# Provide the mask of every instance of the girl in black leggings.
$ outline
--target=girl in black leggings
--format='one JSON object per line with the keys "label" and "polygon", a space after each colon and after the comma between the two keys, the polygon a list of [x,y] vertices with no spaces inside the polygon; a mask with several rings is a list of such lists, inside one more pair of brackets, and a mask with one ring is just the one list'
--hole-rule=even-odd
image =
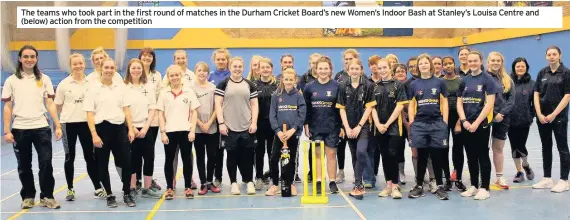
{"label": "girl in black leggings", "polygon": [[277,88],[277,81],[273,74],[273,64],[268,58],[261,58],[258,65],[259,71],[259,78],[253,82],[257,88],[259,103],[259,113],[257,125],[258,129],[257,134],[256,132],[257,143],[255,151],[255,171],[256,173],[255,190],[260,190],[264,187],[263,173],[265,153],[266,151],[269,159],[271,155],[273,141],[275,136],[274,132],[271,128],[269,117],[271,97]]}
{"label": "girl in black leggings", "polygon": [[197,117],[197,113],[196,109],[200,106],[195,93],[189,86],[184,86],[182,82],[182,76],[183,70],[177,65],[171,65],[166,71],[168,83],[161,93],[157,102],[157,109],[158,109],[161,137],[165,150],[165,162],[164,169],[167,186],[167,190],[165,195],[165,199],[170,200],[174,198],[174,162],[176,152],[179,148],[183,163],[183,173],[185,181],[185,189],[184,193],[186,198],[191,199],[195,196],[191,188],[192,183],[193,159],[191,147],[195,137],[195,132]]}
{"label": "girl in black leggings", "polygon": [[[220,136],[216,124],[216,113],[214,110],[214,99],[215,85],[208,81],[209,68],[207,64],[203,62],[196,63],[195,72],[197,79],[193,85],[193,89],[196,93],[197,98],[201,105],[197,110],[198,116],[197,121],[196,138],[194,145],[196,152],[196,161],[201,184],[201,185],[198,195],[204,195],[209,190],[215,193],[219,193],[220,189],[218,186],[212,183],[214,175],[214,170],[217,160],[218,155],[217,154],[220,148],[219,145]],[[207,163],[205,165],[205,159],[206,155],[208,159]]]}
{"label": "girl in black leggings", "polygon": [[[546,51],[546,57],[550,65],[542,69],[538,74],[534,90],[534,103],[537,116],[537,123],[542,144],[544,178],[539,182],[532,186],[536,189],[551,188],[551,191],[558,193],[570,190],[570,185],[568,182],[568,178],[570,170],[570,155],[568,147],[568,105],[570,98],[570,71],[560,60],[562,54],[560,48],[551,45]],[[552,132],[556,140],[558,150],[560,157],[560,180],[554,185],[551,175],[552,163]]]}
{"label": "girl in black leggings", "polygon": [[101,62],[102,70],[100,81],[93,83],[87,93],[84,106],[84,109],[87,113],[87,120],[95,148],[95,153],[99,171],[99,178],[103,185],[108,195],[107,200],[107,205],[112,208],[117,207],[117,204],[111,190],[111,185],[108,167],[110,153],[112,152],[116,162],[122,169],[123,196],[124,202],[127,206],[132,207],[137,206],[130,191],[131,173],[131,162],[130,143],[132,143],[135,137],[131,116],[131,112],[129,108],[131,100],[126,87],[123,83],[113,81],[116,69],[115,62],[109,58]]}
{"label": "girl in black leggings", "polygon": [[278,188],[279,182],[279,166],[281,159],[283,145],[286,141],[290,157],[287,163],[281,172],[284,184],[290,185],[291,189],[291,195],[297,195],[297,191],[293,182],[295,171],[295,163],[298,150],[299,138],[301,134],[306,115],[306,104],[303,95],[295,88],[296,80],[296,72],[290,68],[283,71],[281,80],[279,87],[272,97],[269,117],[272,130],[276,133],[276,137],[272,143],[273,147],[270,160],[269,160],[272,183],[272,186],[266,191],[265,195],[270,196],[277,194],[281,190]]}
{"label": "girl in black leggings", "polygon": [[57,106],[63,130],[63,141],[65,152],[65,161],[64,165],[66,180],[68,187],[66,198],[67,202],[75,200],[75,192],[73,183],[74,175],[74,163],[76,155],[76,147],[77,139],[79,138],[87,168],[87,172],[92,182],[95,189],[94,195],[99,198],[104,198],[107,196],[104,189],[99,181],[98,174],[97,164],[94,156],[92,139],[87,122],[86,113],[83,109],[83,102],[87,90],[89,86],[84,74],[85,66],[85,58],[80,54],[74,54],[70,56],[70,64],[71,74],[59,83],[54,102]]}
{"label": "girl in black leggings", "polygon": [[154,163],[155,149],[152,140],[153,136],[149,130],[156,111],[156,100],[155,85],[149,83],[147,76],[143,70],[143,63],[138,59],[132,59],[129,63],[127,69],[127,74],[125,80],[129,94],[129,98],[131,101],[130,109],[133,117],[133,129],[136,137],[131,146],[132,173],[131,184],[131,192],[135,198],[137,194],[136,185],[136,174],[139,168],[143,166],[142,173],[144,176],[144,186],[141,191],[143,197],[152,198],[159,198],[163,195],[156,189],[151,187],[152,178],[154,169]]}
{"label": "girl in black leggings", "polygon": [[[489,198],[491,167],[491,162],[489,156],[490,123],[493,118],[492,111],[496,95],[501,92],[500,87],[488,73],[481,69],[483,57],[479,51],[471,51],[468,56],[468,61],[470,73],[462,78],[458,91],[457,109],[462,126],[462,130],[468,161],[469,172],[472,186],[460,195],[467,197],[475,196],[475,200],[483,200]],[[481,173],[481,185],[479,185],[479,173]]]}
{"label": "girl in black leggings", "polygon": [[[377,105],[375,107],[372,112],[372,117],[374,121],[374,135],[370,140],[374,146],[381,153],[384,173],[386,181],[386,187],[378,194],[381,198],[390,196],[394,199],[399,199],[403,196],[400,191],[399,182],[398,152],[403,151],[402,141],[404,140],[403,133],[403,124],[401,112],[408,101],[404,87],[402,82],[392,77],[392,71],[390,70],[388,61],[384,59],[377,62],[377,73],[380,78],[374,89],[373,97]],[[381,160],[379,156],[374,162]],[[374,169],[377,169],[376,164]]]}
{"label": "girl in black leggings", "polygon": [[528,152],[526,146],[527,139],[529,134],[530,127],[533,121],[534,115],[535,115],[533,105],[533,90],[535,81],[531,79],[531,75],[528,73],[529,67],[528,63],[525,58],[520,57],[513,60],[512,67],[511,77],[515,84],[515,105],[514,103],[515,108],[512,112],[508,135],[511,147],[511,155],[514,161],[517,172],[513,180],[514,183],[524,182],[526,172],[526,179],[533,180],[534,178],[534,173],[528,162]]}
{"label": "girl in black leggings", "polygon": [[454,182],[456,187],[460,192],[464,192],[466,188],[462,182],[462,177],[464,161],[464,145],[461,133],[461,125],[457,111],[457,98],[458,88],[461,80],[459,76],[455,71],[455,62],[454,57],[443,57],[443,70],[444,74],[443,78],[446,83],[449,95],[448,97],[449,115],[448,134],[450,132],[453,140],[452,147],[452,162],[454,170],[450,174],[449,161],[449,157],[447,156],[443,157],[443,166],[444,176],[446,179],[446,183],[444,187],[445,191],[450,191],[452,187],[452,182]]}

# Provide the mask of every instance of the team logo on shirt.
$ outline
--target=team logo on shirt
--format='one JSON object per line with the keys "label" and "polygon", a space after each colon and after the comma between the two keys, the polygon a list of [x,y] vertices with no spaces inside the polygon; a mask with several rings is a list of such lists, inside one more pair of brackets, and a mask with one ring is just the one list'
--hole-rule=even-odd
{"label": "team logo on shirt", "polygon": [[144,96],[147,96],[148,92],[145,88],[142,93],[143,93]]}
{"label": "team logo on shirt", "polygon": [[443,142],[443,146],[447,146],[447,139],[444,139]]}
{"label": "team logo on shirt", "polygon": [[477,85],[477,92],[481,92],[482,90],[482,85]]}
{"label": "team logo on shirt", "polygon": [[332,91],[327,91],[326,94],[327,97],[331,97],[332,95]]}
{"label": "team logo on shirt", "polygon": [[220,144],[221,144],[221,147],[225,147],[225,141],[222,140]]}
{"label": "team logo on shirt", "polygon": [[317,96],[319,94],[317,92],[313,92],[313,96]]}
{"label": "team logo on shirt", "polygon": [[394,91],[390,91],[388,97],[393,98],[395,97],[395,92]]}
{"label": "team logo on shirt", "polygon": [[419,95],[423,95],[423,91],[422,90],[418,90],[417,93]]}
{"label": "team logo on shirt", "polygon": [[74,104],[79,104],[83,103],[82,97],[77,98],[79,99],[74,100]]}
{"label": "team logo on shirt", "polygon": [[433,88],[430,90],[432,91],[432,95],[436,95],[437,93],[437,89]]}
{"label": "team logo on shirt", "polygon": [[189,101],[188,98],[184,98],[183,101],[185,104],[188,104]]}
{"label": "team logo on shirt", "polygon": [[281,103],[283,101],[282,98],[279,98],[279,102]]}

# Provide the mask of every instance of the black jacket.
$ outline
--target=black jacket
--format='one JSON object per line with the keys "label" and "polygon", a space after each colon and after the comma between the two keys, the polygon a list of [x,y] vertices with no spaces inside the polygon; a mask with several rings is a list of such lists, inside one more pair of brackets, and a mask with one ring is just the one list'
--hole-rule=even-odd
{"label": "black jacket", "polygon": [[511,75],[515,85],[514,91],[514,101],[515,99],[514,107],[510,115],[510,126],[529,126],[532,124],[535,113],[533,102],[533,90],[535,81],[530,79],[532,78],[528,72],[520,79]]}

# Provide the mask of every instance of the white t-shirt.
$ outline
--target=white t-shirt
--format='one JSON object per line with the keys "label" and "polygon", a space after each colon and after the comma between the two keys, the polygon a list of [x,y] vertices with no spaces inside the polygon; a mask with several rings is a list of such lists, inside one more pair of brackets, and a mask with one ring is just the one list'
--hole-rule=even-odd
{"label": "white t-shirt", "polygon": [[164,128],[166,132],[184,131],[190,131],[190,111],[196,109],[200,107],[200,103],[199,103],[195,93],[190,87],[183,87],[181,91],[177,94],[173,94],[171,87],[167,87],[161,91],[157,104],[157,110],[164,112],[165,120],[165,128]]}
{"label": "white t-shirt", "polygon": [[87,120],[86,113],[83,108],[83,104],[85,99],[86,92],[90,85],[86,78],[81,82],[75,81],[72,76],[68,76],[58,84],[58,85],[54,102],[58,105],[62,105],[62,110],[60,114],[60,122],[63,123],[86,122]]}
{"label": "white t-shirt", "polygon": [[[158,99],[158,97],[163,86],[162,81],[161,73],[157,71],[153,72],[155,73],[150,73],[147,83],[150,84],[154,85],[155,91],[155,98]],[[158,114],[155,114],[155,116],[151,123],[151,127],[159,127]],[[155,100],[155,104],[156,102],[157,100]]]}
{"label": "white t-shirt", "polygon": [[47,110],[44,103],[44,99],[49,98],[54,98],[55,95],[52,82],[49,76],[42,74],[40,80],[36,82],[35,75],[22,73],[22,78],[19,80],[15,74],[8,77],[4,84],[2,92],[2,101],[13,101],[13,107],[12,111],[13,121],[12,128],[17,129],[35,129],[49,126],[46,115]]}
{"label": "white t-shirt", "polygon": [[96,80],[89,88],[84,103],[84,110],[96,113],[95,114],[95,124],[99,124],[104,121],[107,121],[113,124],[119,125],[125,123],[125,115],[122,107],[130,107],[130,99],[128,96],[128,89],[124,83],[117,83],[113,82],[109,87]]}
{"label": "white t-shirt", "polygon": [[[193,83],[196,79],[195,73],[192,71],[188,69],[185,69],[187,70],[183,73],[182,80],[183,78],[182,82],[185,88],[186,87],[192,87]],[[166,85],[165,85],[168,81],[168,77],[166,73],[163,78],[163,87],[166,87]]]}
{"label": "white t-shirt", "polygon": [[134,127],[140,128],[144,127],[148,118],[148,114],[149,110],[156,109],[156,96],[155,89],[154,85],[149,83],[143,84],[136,86],[130,83],[125,87],[127,87],[128,93],[127,97],[129,97],[130,105],[130,109],[132,117],[132,122]]}

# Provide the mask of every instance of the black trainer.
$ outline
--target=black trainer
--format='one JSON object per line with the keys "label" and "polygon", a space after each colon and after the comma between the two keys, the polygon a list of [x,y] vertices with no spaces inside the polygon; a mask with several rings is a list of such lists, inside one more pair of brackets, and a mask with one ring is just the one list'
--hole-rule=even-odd
{"label": "black trainer", "polygon": [[312,173],[313,172],[309,171],[307,176],[307,180],[305,180],[309,183],[312,183]]}
{"label": "black trainer", "polygon": [[123,196],[124,202],[128,207],[135,207],[136,205],[136,204],[132,196],[132,194],[128,193],[130,194],[126,194]]}
{"label": "black trainer", "polygon": [[333,195],[334,194],[338,193],[339,190],[337,185],[335,181],[330,181],[329,186],[330,191]]}
{"label": "black trainer", "polygon": [[265,171],[267,172],[263,173],[262,177],[263,181],[265,184],[269,184],[270,182],[270,173],[269,171]]}
{"label": "black trainer", "polygon": [[447,191],[451,191],[452,189],[452,182],[450,180],[446,180],[446,182],[444,186],[443,187],[444,190]]}
{"label": "black trainer", "polygon": [[448,194],[444,188],[444,186],[438,186],[438,187],[435,193],[436,197],[441,200],[448,200],[449,198],[448,199]]}
{"label": "black trainer", "polygon": [[419,185],[414,186],[410,191],[408,197],[411,198],[417,198],[422,197],[426,194],[424,194],[423,186]]}
{"label": "black trainer", "polygon": [[294,182],[299,183],[301,183],[302,182],[298,174],[295,174],[294,181]]}
{"label": "black trainer", "polygon": [[317,181],[317,185],[316,183],[317,187],[317,195],[322,193],[321,186],[321,181]]}
{"label": "black trainer", "polygon": [[461,180],[459,180],[455,182],[455,185],[459,192],[465,192],[467,190],[465,185],[463,184]]}
{"label": "black trainer", "polygon": [[110,195],[108,196],[107,197],[107,206],[111,208],[116,208],[118,206],[116,201],[115,196],[111,195]]}

